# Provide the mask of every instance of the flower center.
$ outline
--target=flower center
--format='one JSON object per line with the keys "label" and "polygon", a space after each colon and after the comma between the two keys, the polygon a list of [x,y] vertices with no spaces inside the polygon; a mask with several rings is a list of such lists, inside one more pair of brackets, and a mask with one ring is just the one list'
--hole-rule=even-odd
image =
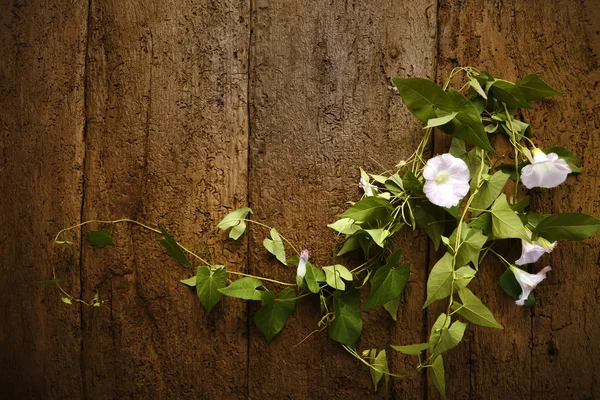
{"label": "flower center", "polygon": [[435,182],[438,184],[443,184],[447,182],[450,177],[450,174],[447,172],[449,171],[443,170],[445,171],[441,171],[436,175],[435,180]]}

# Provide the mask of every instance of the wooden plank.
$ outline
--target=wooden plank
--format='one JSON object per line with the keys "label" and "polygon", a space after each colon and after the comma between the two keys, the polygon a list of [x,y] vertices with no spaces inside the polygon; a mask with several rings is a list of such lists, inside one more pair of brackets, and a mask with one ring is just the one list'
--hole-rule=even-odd
{"label": "wooden plank", "polygon": [[[80,307],[62,304],[57,289],[40,286],[39,281],[51,279],[51,243],[59,229],[80,221],[83,148],[84,107],[84,74],[87,7],[60,0],[53,2],[0,2],[0,123],[0,237],[2,241],[0,248],[0,374],[1,397],[19,399],[36,398],[55,399],[80,398],[82,394],[82,380],[79,366],[81,353]],[[78,296],[80,287],[78,246],[57,256],[56,268],[63,286]]]}
{"label": "wooden plank", "polygon": [[[205,240],[208,232],[230,208],[244,206],[247,201],[247,74],[249,27],[249,6],[247,2],[171,1],[152,3],[141,1],[94,1],[91,20],[88,132],[84,215],[86,219],[131,217],[151,224],[162,224],[191,249],[195,249],[208,259],[227,264],[233,269],[245,270],[245,246]],[[117,248],[99,250],[84,247],[85,293],[89,297],[97,286],[107,302],[103,307],[85,310],[85,372],[87,396],[94,399],[115,398],[242,398],[246,397],[247,322],[243,303],[228,300],[215,308],[209,317],[202,309],[194,291],[177,281],[195,274],[195,269],[187,271],[167,256],[155,240],[156,236],[130,226],[116,226]]]}
{"label": "wooden plank", "polygon": [[[497,4],[482,1],[456,2],[442,1],[440,5],[440,60],[438,69],[440,78],[445,78],[453,66],[469,65],[490,71],[494,75],[512,80],[534,72],[568,96],[545,101],[536,105],[537,110],[525,113],[525,117],[532,126],[534,139],[540,146],[563,145],[585,160],[586,172],[556,189],[530,191],[532,208],[538,212],[580,211],[600,215],[600,206],[596,200],[598,189],[595,177],[599,171],[593,164],[598,159],[597,106],[598,92],[593,88],[598,79],[597,56],[598,42],[594,35],[598,30],[597,20],[589,16],[598,14],[598,7],[591,2],[575,3],[570,2],[514,1],[504,2],[500,8]],[[502,331],[485,328],[469,328],[467,343],[454,350],[446,359],[449,398],[557,398],[590,398],[598,396],[597,375],[591,372],[598,368],[598,325],[593,318],[598,309],[595,292],[600,277],[597,268],[598,238],[579,244],[563,244],[549,257],[544,258],[534,268],[550,263],[554,269],[548,279],[537,289],[538,305],[531,311],[518,307],[500,290],[497,281],[504,268],[490,258],[473,284],[473,289],[507,329]],[[436,136],[436,150],[443,153],[448,145],[447,137]],[[516,245],[509,249],[509,260],[518,258],[520,246]],[[567,268],[577,264],[577,275]]]}
{"label": "wooden plank", "polygon": [[[312,261],[322,266],[333,261],[335,234],[326,227],[345,207],[345,201],[359,199],[359,167],[378,172],[392,167],[401,159],[411,154],[420,139],[421,127],[390,88],[390,76],[434,76],[436,7],[434,1],[383,2],[373,5],[361,2],[254,1],[252,22],[250,190],[251,205],[258,220],[274,226],[301,249],[310,249]],[[368,370],[321,331],[294,348],[317,327],[319,302],[301,300],[287,326],[269,346],[259,331],[252,326],[249,362],[249,398],[326,398],[421,397],[424,388],[422,379],[400,381],[392,380],[391,391],[374,394]],[[382,310],[364,313],[366,330],[360,344],[360,349],[377,346],[389,348],[388,344],[419,343],[425,338],[422,311],[428,242],[422,235],[407,233],[401,243],[412,266],[412,275],[398,323],[394,323]],[[284,268],[266,254],[261,244],[267,232],[262,229],[252,229],[251,273],[294,282],[295,268]],[[411,361],[392,354],[392,368],[403,373]]]}

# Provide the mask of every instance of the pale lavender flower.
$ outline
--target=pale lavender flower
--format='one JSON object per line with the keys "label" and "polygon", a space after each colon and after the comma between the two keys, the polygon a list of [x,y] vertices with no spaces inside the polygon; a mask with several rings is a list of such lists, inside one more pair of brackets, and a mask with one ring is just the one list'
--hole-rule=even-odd
{"label": "pale lavender flower", "polygon": [[447,153],[431,158],[427,163],[423,171],[423,176],[426,181],[423,190],[430,202],[439,206],[448,208],[456,206],[460,201],[468,192],[470,187],[469,184],[470,175],[468,167],[464,161]]}
{"label": "pale lavender flower", "polygon": [[300,260],[298,264],[297,271],[297,276],[301,278],[305,277],[306,271],[306,264],[308,260],[309,256],[309,254],[308,250],[302,250],[300,256]]}
{"label": "pale lavender flower", "polygon": [[[521,257],[517,260],[515,262],[516,265],[523,265],[533,263],[535,263],[543,254],[552,252],[552,251],[556,245],[556,242],[550,243],[545,240],[546,246],[539,241],[535,241],[529,242],[522,239],[522,252]],[[531,233],[527,231],[528,236],[531,238]]]}
{"label": "pale lavender flower", "polygon": [[524,185],[529,189],[537,187],[546,188],[552,188],[557,186],[564,182],[568,174],[572,172],[568,164],[564,159],[560,159],[557,154],[551,153],[547,155],[541,150],[537,148],[533,150],[533,159],[531,164],[522,168],[521,179]]}
{"label": "pale lavender flower", "polygon": [[367,181],[362,177],[361,177],[359,182],[359,186],[364,192],[367,197],[369,197],[374,196],[377,190],[376,189],[371,183]]}
{"label": "pale lavender flower", "polygon": [[532,290],[540,283],[546,278],[546,273],[552,269],[549,265],[536,274],[531,274],[525,271],[514,266],[511,266],[510,268],[514,275],[522,290],[522,292],[519,298],[515,303],[518,305],[524,305],[525,300],[528,298]]}

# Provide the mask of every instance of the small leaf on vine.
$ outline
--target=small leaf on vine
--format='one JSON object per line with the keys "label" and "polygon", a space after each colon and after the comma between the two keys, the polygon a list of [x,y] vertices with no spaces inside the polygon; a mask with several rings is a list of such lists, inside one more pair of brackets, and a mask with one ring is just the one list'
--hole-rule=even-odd
{"label": "small leaf on vine", "polygon": [[244,277],[237,280],[227,287],[218,289],[219,292],[227,296],[248,300],[261,300],[263,291],[256,290],[261,286],[262,282],[258,279],[253,277]]}
{"label": "small leaf on vine", "polygon": [[162,244],[170,255],[179,263],[186,266],[191,267],[191,264],[187,258],[181,247],[175,239],[162,227],[160,227],[163,237],[156,240]]}
{"label": "small leaf on vine", "polygon": [[86,233],[86,238],[90,243],[93,247],[103,248],[109,246],[111,246],[115,244],[112,237],[112,231],[105,229],[101,230],[91,230]]}

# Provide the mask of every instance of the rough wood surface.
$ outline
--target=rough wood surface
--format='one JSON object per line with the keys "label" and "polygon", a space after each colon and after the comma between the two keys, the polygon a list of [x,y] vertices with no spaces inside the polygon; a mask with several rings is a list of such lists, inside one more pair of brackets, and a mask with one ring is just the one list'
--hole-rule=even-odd
{"label": "rough wood surface", "polygon": [[[434,1],[387,2],[370,5],[360,1],[334,2],[321,1],[309,6],[303,1],[272,2],[254,1],[252,26],[250,188],[250,204],[259,220],[274,225],[301,249],[310,249],[312,262],[323,266],[333,261],[335,233],[327,227],[344,209],[344,201],[359,198],[359,166],[377,172],[391,168],[417,146],[421,127],[402,105],[399,97],[389,88],[391,76],[432,76],[434,71],[436,10]],[[339,346],[327,338],[325,331],[313,335],[297,347],[293,347],[317,328],[319,302],[300,301],[289,325],[271,345],[267,345],[256,328],[251,328],[249,380],[251,398],[302,398],[421,397],[424,390],[421,379],[393,381],[389,393],[374,394],[368,370]],[[402,245],[412,266],[411,277],[398,325],[382,310],[364,313],[366,330],[360,344],[361,350],[383,343],[419,343],[424,339],[422,312],[426,263],[427,243],[423,236],[406,234]],[[286,270],[267,257],[261,247],[265,230],[252,230],[251,272],[294,281],[295,267]],[[408,369],[411,362],[391,354],[393,366],[400,371]]]}
{"label": "rough wood surface", "polygon": [[[162,224],[189,248],[218,263],[226,263],[233,269],[245,269],[245,250],[213,241],[208,249],[203,246],[203,237],[230,208],[246,205],[247,172],[247,55],[249,35],[248,19],[249,5],[245,2],[198,2],[93,1],[89,50],[88,119],[84,219],[129,217],[155,225]],[[187,272],[165,254],[152,233],[143,232],[136,227],[118,225],[115,229],[119,248],[102,250],[84,247],[85,296],[91,296],[97,286],[108,301],[105,307],[84,310],[84,338],[86,394],[90,398],[243,398],[247,393],[246,371],[247,345],[245,304],[227,300],[216,308],[219,318],[205,315],[193,290],[178,282],[195,274],[195,268]]]}
{"label": "rough wood surface", "polygon": [[[600,4],[596,1],[486,1],[412,0],[403,2],[220,0],[181,1],[95,0],[88,2],[28,2],[0,0],[0,272],[0,398],[199,398],[220,399],[439,398],[425,375],[411,380],[392,380],[389,391],[373,392],[368,370],[320,331],[296,346],[315,329],[319,304],[302,299],[285,330],[268,346],[253,322],[255,307],[228,297],[207,317],[193,291],[178,282],[194,274],[167,257],[153,233],[125,223],[114,226],[117,247],[97,250],[85,243],[60,250],[56,267],[66,289],[89,300],[98,289],[105,304],[99,308],[67,307],[53,291],[36,284],[50,275],[50,242],[59,229],[87,219],[134,218],[154,226],[165,225],[179,240],[211,262],[273,278],[294,280],[295,268],[282,268],[261,246],[267,231],[254,225],[240,243],[227,242],[222,232],[205,244],[210,228],[231,209],[250,204],[258,221],[274,226],[321,266],[333,259],[335,236],[326,226],[345,208],[344,201],[358,198],[359,166],[372,171],[387,169],[412,152],[420,138],[421,126],[391,89],[390,77],[429,77],[442,82],[455,65],[470,65],[510,79],[536,72],[566,96],[538,103],[536,111],[527,113],[537,143],[567,147],[581,159],[584,173],[551,191],[531,190],[532,206],[540,212],[579,211],[599,216],[600,130]],[[504,268],[490,257],[471,287],[507,329],[468,328],[464,342],[445,357],[449,399],[591,399],[600,397],[600,324],[596,316],[600,310],[600,237],[578,243],[562,243],[539,263],[554,267],[548,278],[536,291],[539,305],[532,310],[515,306],[496,284]],[[427,341],[430,326],[442,309],[439,305],[421,312],[427,273],[437,258],[423,234],[407,232],[398,241],[412,267],[397,324],[382,310],[363,312],[366,327],[359,349]],[[388,350],[394,372],[408,372],[415,360]],[[445,152],[449,143],[446,135],[436,135],[431,152]],[[519,246],[516,242],[511,255],[518,258]],[[79,243],[79,231],[69,237]]]}
{"label": "rough wood surface", "polygon": [[[86,6],[73,8],[69,0],[48,3],[43,1],[21,2],[0,1],[0,241],[0,275],[2,279],[0,294],[0,397],[8,399],[76,398],[82,397],[80,310],[78,306],[69,307],[62,303],[54,290],[48,290],[40,285],[39,281],[51,279],[51,244],[55,234],[63,227],[79,222],[81,205],[81,182],[83,174],[84,76],[86,21]],[[78,250],[59,252],[55,266],[65,287],[78,296],[80,285]]]}

